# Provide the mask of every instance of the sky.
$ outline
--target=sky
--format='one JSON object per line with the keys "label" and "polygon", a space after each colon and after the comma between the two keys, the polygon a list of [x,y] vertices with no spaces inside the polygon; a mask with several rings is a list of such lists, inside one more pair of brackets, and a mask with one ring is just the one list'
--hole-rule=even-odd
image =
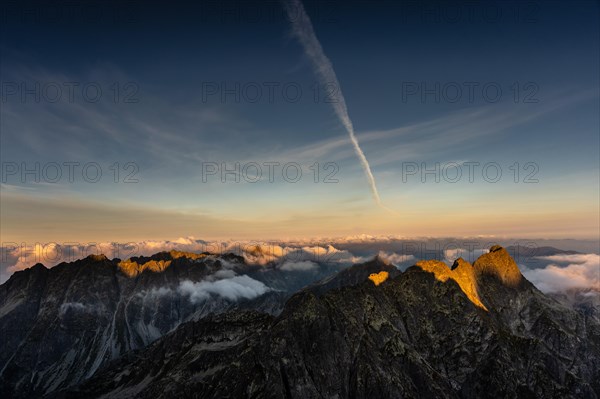
{"label": "sky", "polygon": [[[2,168],[0,198],[1,242],[95,242],[161,240],[192,236],[204,239],[276,239],[364,234],[414,236],[479,236],[600,239],[600,80],[598,3],[590,1],[558,2],[405,2],[379,1],[304,1],[304,6],[324,55],[330,60],[338,82],[324,82],[292,28],[295,21],[279,1],[231,1],[181,5],[170,2],[90,2],[84,7],[69,1],[3,3],[0,30],[0,153]],[[357,139],[372,172],[383,207],[377,206],[358,156],[336,112],[342,93]]]}

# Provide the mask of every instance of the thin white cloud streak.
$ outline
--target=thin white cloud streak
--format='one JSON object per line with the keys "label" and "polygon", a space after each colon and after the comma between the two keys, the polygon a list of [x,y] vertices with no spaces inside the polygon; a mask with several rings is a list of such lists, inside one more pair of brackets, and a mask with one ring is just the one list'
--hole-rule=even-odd
{"label": "thin white cloud streak", "polygon": [[294,34],[299,40],[312,64],[319,79],[324,84],[334,84],[338,94],[336,100],[332,102],[333,109],[347,131],[354,148],[355,152],[359,159],[368,180],[372,194],[377,205],[389,211],[391,211],[382,204],[377,188],[375,180],[368,161],[361,148],[355,135],[353,125],[348,113],[347,106],[338,79],[331,62],[325,54],[320,43],[317,38],[310,19],[306,13],[302,4],[299,0],[289,0],[284,3],[292,25],[292,30]]}
{"label": "thin white cloud streak", "polygon": [[[430,120],[387,130],[380,130],[357,133],[363,146],[368,145],[377,151],[378,156],[369,164],[384,165],[400,161],[398,154],[403,154],[403,159],[412,161],[453,156],[452,151],[458,148],[475,147],[482,144],[482,137],[494,136],[557,111],[594,97],[586,92],[576,95],[554,96],[536,106],[535,110],[525,109],[511,103],[480,106],[476,109],[461,110]],[[294,148],[279,153],[279,159],[299,160],[319,157],[338,162],[352,157],[351,151],[344,151],[345,139],[332,138]]]}

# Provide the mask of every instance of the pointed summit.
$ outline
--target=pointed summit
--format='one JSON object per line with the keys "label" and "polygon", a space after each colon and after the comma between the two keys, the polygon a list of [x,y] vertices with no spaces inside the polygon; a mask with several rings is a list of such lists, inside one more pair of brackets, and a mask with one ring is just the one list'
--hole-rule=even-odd
{"label": "pointed summit", "polygon": [[494,276],[500,280],[505,286],[515,287],[519,285],[523,278],[517,265],[506,249],[498,245],[494,245],[490,249],[489,253],[481,255],[474,263],[473,266],[478,277],[483,276]]}
{"label": "pointed summit", "polygon": [[320,295],[332,289],[361,284],[369,280],[374,281],[369,277],[372,275],[377,275],[379,279],[384,277],[384,273],[388,273],[381,282],[388,279],[392,279],[402,273],[397,268],[378,255],[370,260],[361,264],[357,264],[342,270],[338,273],[331,276],[311,285],[307,289],[318,295]]}
{"label": "pointed summit", "polygon": [[91,254],[87,256],[86,259],[90,261],[97,262],[108,261],[108,258],[103,254]]}
{"label": "pointed summit", "polygon": [[33,270],[47,270],[47,267],[41,263],[37,262],[39,263],[37,263],[30,268]]}
{"label": "pointed summit", "polygon": [[470,263],[465,260],[461,257],[460,257],[456,259],[451,267],[451,270],[456,270],[454,269],[462,268],[460,269],[467,267],[471,268],[472,267]]}
{"label": "pointed summit", "polygon": [[451,270],[445,263],[435,260],[420,261],[415,265],[425,271],[432,273],[437,280],[444,282],[450,279],[457,283],[463,292],[473,304],[482,309],[487,310],[487,309],[480,299],[477,288],[477,284],[473,267],[470,263],[461,258],[457,258],[451,268]]}

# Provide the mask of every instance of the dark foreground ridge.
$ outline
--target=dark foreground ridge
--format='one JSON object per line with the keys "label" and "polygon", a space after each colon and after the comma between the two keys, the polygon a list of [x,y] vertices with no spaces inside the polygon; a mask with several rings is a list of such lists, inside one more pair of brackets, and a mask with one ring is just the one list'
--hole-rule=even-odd
{"label": "dark foreground ridge", "polygon": [[[450,397],[570,397],[597,398],[600,394],[600,326],[594,312],[573,310],[542,294],[523,277],[507,250],[496,245],[472,264],[459,258],[451,268],[438,261],[421,261],[402,273],[380,257],[341,270],[322,265],[308,272],[282,272],[277,265],[247,265],[239,255],[195,254],[173,251],[123,261],[99,255],[49,268],[40,264],[15,274],[0,288],[0,391],[3,397],[25,398],[34,397],[123,397],[160,398],[178,397],[345,398]],[[214,295],[194,302],[180,292],[182,282],[190,284],[236,275],[264,283],[270,289],[256,297],[235,299]],[[374,284],[372,276],[384,276]]]}
{"label": "dark foreground ridge", "polygon": [[331,289],[310,287],[295,294],[287,302],[281,314],[275,317],[251,311],[234,311],[186,323],[142,350],[131,352],[108,365],[79,386],[58,392],[56,396],[69,398],[114,397],[167,398],[173,397],[232,398],[493,398],[597,398],[600,394],[600,326],[595,322],[545,296],[524,278],[506,249],[496,246],[471,265],[460,258],[451,269],[433,261],[421,262],[402,273],[396,273],[377,286],[366,278],[356,283],[354,277],[386,266],[378,259],[352,268],[325,282]]}

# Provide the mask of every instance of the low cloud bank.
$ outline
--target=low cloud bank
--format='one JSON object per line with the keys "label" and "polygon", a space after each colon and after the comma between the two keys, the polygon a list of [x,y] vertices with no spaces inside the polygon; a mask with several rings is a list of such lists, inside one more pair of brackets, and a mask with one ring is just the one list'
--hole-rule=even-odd
{"label": "low cloud bank", "polygon": [[181,282],[177,290],[181,295],[188,296],[190,301],[194,303],[202,302],[208,300],[213,295],[219,296],[232,301],[237,301],[241,299],[253,299],[271,290],[271,289],[261,282],[253,279],[245,275],[242,275],[215,281],[209,281],[193,282],[188,280]]}
{"label": "low cloud bank", "polygon": [[188,298],[190,302],[194,304],[203,302],[215,297],[220,297],[232,301],[238,301],[242,299],[253,299],[266,293],[273,290],[261,282],[246,275],[236,275],[232,270],[222,270],[206,277],[203,281],[196,282],[189,280],[182,281],[175,288],[161,287],[138,293],[137,296],[141,298],[145,301],[154,301],[160,297],[178,295]]}
{"label": "low cloud bank", "polygon": [[[206,241],[188,237],[171,240],[152,240],[121,244],[107,242],[86,244],[70,243],[59,244],[53,243],[25,246],[3,242],[0,269],[0,283],[4,283],[14,272],[28,268],[37,263],[43,263],[47,268],[63,262],[71,262],[93,254],[104,254],[110,258],[126,259],[133,256],[148,256],[158,252],[174,250],[195,253],[208,252],[216,254],[233,253],[242,256],[248,264],[261,265],[271,264],[283,271],[310,272],[315,270],[321,265],[332,264],[345,266],[366,261],[378,253],[381,259],[403,270],[439,247],[433,244],[420,251],[420,255],[406,254],[396,248],[419,248],[416,244],[412,246],[398,244],[397,238],[360,236],[331,241],[334,245],[301,240],[280,242],[232,241]],[[583,254],[564,254],[531,258],[537,265],[542,264],[543,268],[529,269],[519,262],[524,276],[545,293],[554,293],[577,289],[600,292],[600,257],[597,253]],[[199,300],[209,295],[218,295],[233,300],[261,295],[269,289],[261,283],[246,276],[237,276],[228,261],[220,260],[226,268],[198,283],[190,282],[177,290],[190,296],[190,300]],[[466,250],[462,244],[442,251],[443,261],[450,266],[458,256],[472,263],[481,255],[488,252],[487,248],[476,249],[472,246]],[[395,243],[388,248],[384,246],[388,242]]]}
{"label": "low cloud bank", "polygon": [[[0,283],[5,282],[14,272],[26,269],[38,263],[42,263],[47,267],[52,267],[63,262],[71,262],[92,255],[104,254],[109,258],[127,259],[136,256],[149,256],[158,252],[175,250],[185,252],[201,253],[206,252],[217,254],[232,253],[243,257],[248,264],[260,265],[275,264],[284,270],[297,270],[301,268],[309,269],[309,262],[323,264],[337,264],[348,265],[361,262],[366,258],[356,256],[347,250],[340,250],[332,245],[297,243],[242,241],[209,241],[199,240],[192,237],[187,237],[174,240],[153,240],[125,243],[51,243],[24,245],[19,245],[15,243],[3,243],[0,267]],[[226,261],[222,260],[226,267]]]}
{"label": "low cloud bank", "polygon": [[287,261],[280,266],[280,270],[285,271],[297,271],[306,272],[316,270],[320,267],[317,263],[310,261],[291,262]]}
{"label": "low cloud bank", "polygon": [[588,290],[595,291],[600,295],[600,255],[596,254],[574,254],[572,255],[558,255],[539,257],[540,261],[545,261],[550,263],[544,268],[540,268],[531,270],[524,270],[523,275],[544,293],[554,293],[565,292],[571,290]]}
{"label": "low cloud bank", "polygon": [[416,259],[414,255],[400,254],[392,252],[379,251],[378,257],[386,263],[396,266],[398,268],[403,269],[415,263],[416,263]]}

